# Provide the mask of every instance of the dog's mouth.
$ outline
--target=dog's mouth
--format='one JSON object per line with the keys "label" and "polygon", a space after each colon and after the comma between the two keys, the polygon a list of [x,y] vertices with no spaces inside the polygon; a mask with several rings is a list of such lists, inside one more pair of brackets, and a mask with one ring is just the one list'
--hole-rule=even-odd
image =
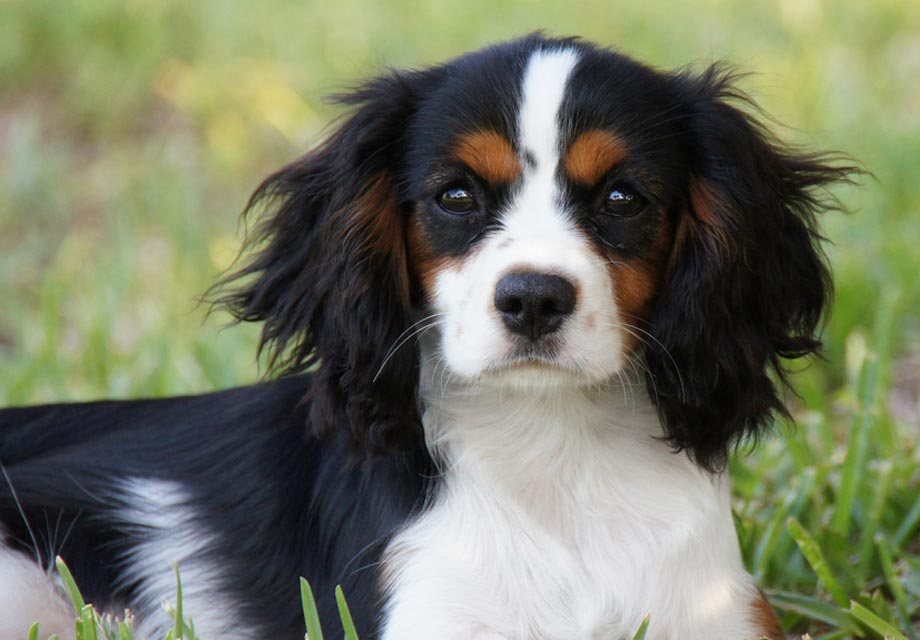
{"label": "dog's mouth", "polygon": [[502,373],[518,371],[539,371],[543,370],[548,371],[556,371],[568,369],[554,358],[527,356],[512,358],[491,366],[486,369],[486,373]]}
{"label": "dog's mouth", "polygon": [[514,339],[509,348],[499,364],[499,368],[508,369],[533,368],[543,368],[554,369],[564,367],[563,360],[560,355],[562,351],[562,342],[558,335],[554,333],[534,340],[522,339]]}
{"label": "dog's mouth", "polygon": [[554,336],[547,336],[535,342],[523,342],[513,345],[505,355],[484,368],[480,379],[494,379],[503,383],[521,383],[528,387],[548,385],[555,386],[584,378],[584,373],[578,365],[563,357],[560,340]]}
{"label": "dog's mouth", "polygon": [[567,388],[576,388],[584,385],[585,377],[582,371],[573,366],[553,360],[538,358],[517,358],[490,366],[479,376],[479,382],[488,386],[493,386],[503,389],[513,389],[529,393],[542,393]]}

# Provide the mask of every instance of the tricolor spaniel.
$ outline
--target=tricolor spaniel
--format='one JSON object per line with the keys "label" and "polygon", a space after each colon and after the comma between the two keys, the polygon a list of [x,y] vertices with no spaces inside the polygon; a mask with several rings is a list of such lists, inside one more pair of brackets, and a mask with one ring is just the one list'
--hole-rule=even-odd
{"label": "tricolor spaniel", "polygon": [[728,640],[782,637],[776,618],[743,566],[730,505],[726,458],[735,443],[763,432],[783,409],[784,360],[813,353],[830,286],[814,215],[828,206],[822,189],[849,173],[832,158],[784,147],[757,122],[724,68],[664,73],[587,42],[534,35],[478,51],[425,70],[388,73],[339,98],[351,114],[322,145],[266,179],[249,204],[264,211],[249,262],[220,285],[218,301],[240,320],[263,322],[262,339],[280,376],[272,382],[201,396],[7,409],[0,414],[0,523],[0,626],[42,619],[48,632],[72,630],[54,584],[53,557],[63,555],[87,599],[108,612],[133,611],[142,637],[156,637],[170,624],[161,604],[175,597],[173,561],[183,572],[185,610],[204,639],[303,638],[297,577],[311,580],[327,630],[337,619],[332,588],[342,583],[363,639],[615,639],[632,633],[650,613],[649,639]]}

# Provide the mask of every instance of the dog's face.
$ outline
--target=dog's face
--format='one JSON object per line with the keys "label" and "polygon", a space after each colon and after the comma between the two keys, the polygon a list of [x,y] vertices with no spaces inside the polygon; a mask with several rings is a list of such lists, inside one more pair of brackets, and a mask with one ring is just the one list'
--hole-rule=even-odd
{"label": "dog's face", "polygon": [[453,380],[468,384],[512,384],[536,393],[561,385],[603,385],[628,367],[644,372],[670,441],[706,467],[719,467],[732,440],[762,428],[782,406],[770,373],[785,381],[780,359],[808,354],[820,346],[814,334],[828,294],[828,277],[814,231],[814,212],[822,207],[814,189],[846,176],[847,169],[830,166],[819,156],[793,153],[772,140],[754,120],[730,103],[745,99],[731,88],[731,76],[715,66],[701,74],[657,72],[625,57],[581,42],[533,36],[470,54],[436,68],[381,77],[340,99],[357,110],[323,146],[267,179],[253,199],[275,205],[256,236],[262,250],[232,280],[255,276],[223,299],[239,319],[265,321],[263,339],[288,371],[320,364],[312,392],[311,424],[335,429],[369,450],[419,445],[418,404],[419,335]]}
{"label": "dog's face", "polygon": [[673,239],[673,220],[690,176],[679,120],[667,117],[682,105],[662,88],[655,74],[636,64],[602,53],[564,45],[527,52],[481,53],[462,61],[430,102],[417,111],[406,155],[412,207],[408,222],[410,266],[416,272],[423,296],[441,364],[457,379],[540,388],[547,385],[604,383],[622,370],[645,341],[649,316],[659,293]]}

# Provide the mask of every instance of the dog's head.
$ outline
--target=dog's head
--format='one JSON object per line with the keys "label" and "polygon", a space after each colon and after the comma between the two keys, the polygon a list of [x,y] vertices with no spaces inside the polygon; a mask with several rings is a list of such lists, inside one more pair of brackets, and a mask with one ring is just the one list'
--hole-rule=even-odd
{"label": "dog's head", "polygon": [[733,440],[760,431],[783,406],[776,386],[786,384],[782,360],[814,352],[821,345],[815,335],[831,286],[815,227],[815,213],[823,208],[820,187],[846,177],[848,169],[779,145],[744,109],[746,101],[732,86],[732,75],[715,66],[699,74],[657,72],[624,56],[578,41],[533,36],[467,55],[436,68],[385,75],[339,99],[354,111],[320,147],[269,177],[251,201],[266,208],[251,261],[228,281],[237,285],[222,298],[238,319],[264,322],[262,338],[282,371],[299,371],[318,365],[311,403],[311,422],[317,429],[346,429],[352,441],[370,451],[419,446],[419,333],[432,337],[442,366],[460,384],[513,384],[540,394],[546,386],[602,386],[630,366],[644,371],[670,442],[708,468],[720,467]]}

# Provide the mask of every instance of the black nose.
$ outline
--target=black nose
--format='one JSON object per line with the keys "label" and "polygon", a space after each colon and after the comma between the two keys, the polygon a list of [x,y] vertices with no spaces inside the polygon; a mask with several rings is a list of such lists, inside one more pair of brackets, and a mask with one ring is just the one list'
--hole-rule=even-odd
{"label": "black nose", "polygon": [[576,301],[576,293],[574,285],[563,277],[535,272],[510,273],[499,280],[494,297],[494,306],[499,312],[506,327],[513,332],[529,337],[533,340],[557,330],[574,309]]}

